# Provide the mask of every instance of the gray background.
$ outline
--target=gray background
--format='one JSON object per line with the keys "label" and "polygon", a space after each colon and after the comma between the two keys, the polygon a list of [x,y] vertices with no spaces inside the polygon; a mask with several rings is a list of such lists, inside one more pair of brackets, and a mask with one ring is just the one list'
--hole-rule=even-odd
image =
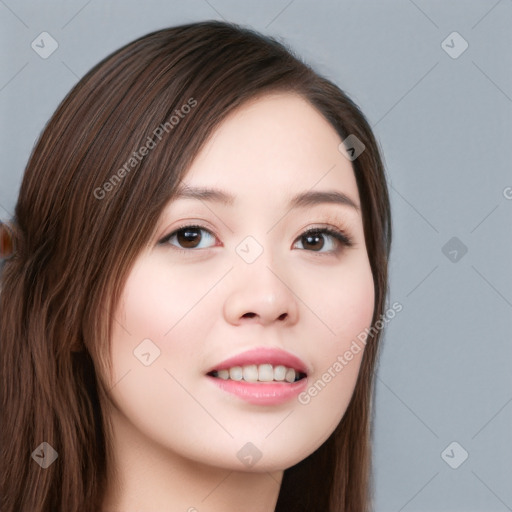
{"label": "gray background", "polygon": [[[26,161],[38,135],[62,98],[85,72],[111,51],[150,31],[183,23],[215,18],[245,24],[284,40],[318,71],[333,80],[358,103],[371,122],[385,155],[391,196],[394,234],[391,268],[390,304],[399,300],[404,309],[388,324],[378,371],[374,454],[375,511],[512,511],[512,392],[510,335],[512,331],[512,215],[512,127],[512,1],[429,1],[425,0],[361,1],[273,1],[197,0],[188,2],[71,0],[47,2],[0,0],[1,34],[0,108],[2,117],[0,143],[1,161],[0,219],[11,217]],[[60,46],[51,56],[44,60],[30,46],[42,31],[50,33]],[[447,54],[462,50],[462,41],[446,37],[456,30],[470,46],[456,59]],[[449,466],[460,463],[464,449],[470,456],[456,470]],[[441,453],[455,440],[456,448]]]}

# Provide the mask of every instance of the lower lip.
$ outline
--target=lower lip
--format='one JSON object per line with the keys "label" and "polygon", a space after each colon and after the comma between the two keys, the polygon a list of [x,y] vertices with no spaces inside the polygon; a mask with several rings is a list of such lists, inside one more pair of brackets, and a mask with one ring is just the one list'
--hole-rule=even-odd
{"label": "lower lip", "polygon": [[224,391],[233,394],[246,401],[252,404],[259,405],[276,405],[287,402],[296,396],[306,388],[308,379],[304,378],[294,383],[253,383],[242,381],[226,380],[215,377],[208,376],[208,378]]}

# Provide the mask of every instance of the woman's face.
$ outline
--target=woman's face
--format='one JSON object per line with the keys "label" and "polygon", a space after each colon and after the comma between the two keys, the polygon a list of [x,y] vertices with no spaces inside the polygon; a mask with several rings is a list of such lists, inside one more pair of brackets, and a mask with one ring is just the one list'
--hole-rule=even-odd
{"label": "woman's face", "polygon": [[[112,343],[113,369],[109,392],[115,407],[114,426],[140,444],[158,448],[161,454],[234,470],[264,471],[286,469],[308,456],[330,436],[344,414],[354,389],[364,348],[357,336],[370,326],[374,307],[374,285],[365,243],[358,191],[351,163],[337,148],[342,141],[326,119],[301,97],[285,93],[269,95],[244,105],[224,121],[194,161],[183,182],[189,193],[171,201],[160,216],[156,236],[139,256],[130,273],[117,310]],[[328,232],[324,228],[343,232],[352,242],[351,247]],[[192,197],[195,189],[215,189],[223,193]],[[330,192],[331,201],[314,194]],[[230,195],[233,202],[219,200]],[[309,194],[294,202],[295,196]]]}

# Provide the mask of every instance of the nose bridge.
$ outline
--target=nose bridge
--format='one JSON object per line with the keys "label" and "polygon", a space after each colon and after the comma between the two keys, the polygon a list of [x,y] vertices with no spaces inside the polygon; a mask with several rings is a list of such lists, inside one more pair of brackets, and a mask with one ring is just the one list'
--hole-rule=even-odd
{"label": "nose bridge", "polygon": [[266,281],[266,285],[285,286],[283,282],[287,282],[286,272],[286,261],[282,257],[286,258],[287,252],[284,246],[285,242],[281,239],[276,238],[275,233],[269,229],[262,223],[261,229],[257,231],[253,230],[242,239],[234,249],[238,257],[237,265],[251,276],[254,275],[256,283]]}
{"label": "nose bridge", "polygon": [[239,322],[243,318],[253,318],[262,323],[267,324],[274,321],[286,319],[290,323],[297,321],[298,307],[296,299],[288,283],[285,269],[276,258],[276,247],[272,247],[272,237],[263,232],[263,235],[247,235],[235,248],[238,260],[233,277],[233,287],[227,297],[225,311],[228,320],[233,323]]}
{"label": "nose bridge", "polygon": [[243,237],[241,241],[234,247],[237,254],[244,263],[251,265],[256,263],[261,264],[261,260],[265,260],[266,264],[272,267],[276,255],[283,250],[283,240],[278,238],[279,218],[276,222],[276,214],[272,206],[276,202],[271,199],[269,194],[264,204],[260,202],[256,203],[250,203],[249,210],[251,214],[243,218],[239,218],[238,226],[246,228],[239,230]]}
{"label": "nose bridge", "polygon": [[248,235],[236,246],[235,251],[241,260],[248,265],[252,265],[259,260],[261,266],[261,260],[267,261],[269,258],[272,259],[273,255],[269,242],[269,237],[266,235],[262,241],[262,234],[255,235]]}
{"label": "nose bridge", "polygon": [[284,272],[279,262],[278,249],[272,241],[270,236],[264,235],[258,235],[258,239],[253,235],[249,235],[235,248],[238,256],[239,279],[255,289],[261,288],[268,294],[274,294],[281,293],[279,288],[284,286],[285,276],[277,277]]}

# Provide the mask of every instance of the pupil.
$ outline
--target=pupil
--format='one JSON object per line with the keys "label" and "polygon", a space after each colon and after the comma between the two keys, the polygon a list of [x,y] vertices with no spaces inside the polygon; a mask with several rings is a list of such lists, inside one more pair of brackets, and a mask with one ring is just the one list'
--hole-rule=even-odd
{"label": "pupil", "polygon": [[[307,234],[309,235],[305,235],[306,243],[306,245],[311,244],[318,243],[318,241],[321,241],[322,242],[320,247],[315,247],[318,249],[322,249],[323,247],[323,237],[320,236],[320,234]],[[316,242],[312,242],[313,239]]]}
{"label": "pupil", "polygon": [[188,248],[192,248],[196,246],[193,244],[199,243],[201,239],[201,235],[198,229],[194,228],[195,229],[185,229],[181,230],[177,233],[177,237],[178,241],[183,247]]}

